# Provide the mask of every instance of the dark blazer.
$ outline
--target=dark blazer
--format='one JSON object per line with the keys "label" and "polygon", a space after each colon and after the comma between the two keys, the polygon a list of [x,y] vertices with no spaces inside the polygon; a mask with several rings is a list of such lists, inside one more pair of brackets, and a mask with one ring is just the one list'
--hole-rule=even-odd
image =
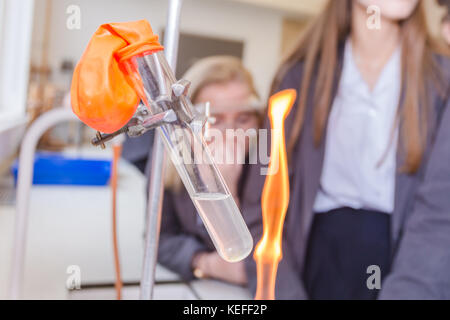
{"label": "dark blazer", "polygon": [[[390,274],[384,280],[379,297],[383,299],[450,299],[450,99],[450,60],[441,56],[435,56],[445,79],[445,95],[439,95],[437,89],[430,83],[429,94],[434,115],[430,120],[431,129],[427,142],[424,160],[419,171],[413,175],[398,172],[396,178],[395,207],[391,220],[392,266]],[[313,105],[311,97],[308,97],[304,126],[289,165],[290,185],[290,202],[284,226],[283,257],[278,269],[276,291],[276,299],[308,299],[301,278],[304,263],[306,247],[313,216],[313,206],[319,186],[323,165],[325,146],[323,141],[318,148],[313,145]],[[260,175],[260,165],[254,165],[251,170],[245,190],[242,206],[249,227],[255,238],[255,243],[260,239],[262,231],[261,212],[261,193],[265,177]],[[299,89],[303,73],[303,63],[297,63],[288,71],[278,90],[290,88]],[[246,261],[246,266],[251,288],[254,293],[256,286],[255,263],[250,256]],[[286,122],[286,136],[289,137],[297,105],[295,105]],[[397,155],[397,168],[402,165],[404,156],[399,148]],[[341,57],[339,71],[343,63]],[[334,88],[338,87],[337,80]]]}
{"label": "dark blazer", "polygon": [[196,252],[213,251],[214,247],[203,224],[199,223],[199,217],[193,204],[187,192],[183,190],[179,193],[175,193],[171,191],[165,191],[161,220],[161,227],[158,251],[158,262],[164,266],[177,273],[185,280],[193,280],[193,275],[191,265],[192,259]]}
{"label": "dark blazer", "polygon": [[137,167],[137,168],[148,177],[151,169],[151,162],[149,158],[151,159],[154,136],[154,130],[150,130],[143,135],[139,137],[135,137],[131,138],[127,136],[125,141],[123,144],[123,148],[122,157],[130,162]]}

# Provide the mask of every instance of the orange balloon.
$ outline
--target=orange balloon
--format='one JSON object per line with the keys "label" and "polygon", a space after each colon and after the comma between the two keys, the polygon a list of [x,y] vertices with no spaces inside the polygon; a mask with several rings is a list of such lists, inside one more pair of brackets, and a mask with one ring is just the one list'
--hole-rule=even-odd
{"label": "orange balloon", "polygon": [[158,36],[154,34],[149,23],[145,19],[133,22],[103,24],[95,33],[91,39],[81,59],[75,68],[71,88],[71,98],[72,110],[82,122],[96,130],[106,133],[111,133],[117,131],[127,124],[134,114],[139,103],[140,99],[134,88],[129,83],[121,65],[125,61],[137,55],[164,50],[158,41]]}

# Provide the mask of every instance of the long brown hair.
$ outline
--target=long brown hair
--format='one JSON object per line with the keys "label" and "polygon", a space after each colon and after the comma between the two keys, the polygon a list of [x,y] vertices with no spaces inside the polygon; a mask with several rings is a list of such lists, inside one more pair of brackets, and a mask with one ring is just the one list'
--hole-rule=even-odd
{"label": "long brown hair", "polygon": [[[312,96],[314,104],[313,117],[314,130],[313,135],[316,147],[320,144],[324,135],[331,106],[336,82],[340,71],[338,67],[339,59],[338,55],[339,47],[346,39],[351,32],[352,24],[352,10],[353,0],[330,0],[321,14],[310,25],[303,35],[299,42],[283,62],[272,84],[272,91],[276,90],[288,70],[295,64],[300,61],[304,62],[303,76],[300,87],[300,92],[297,111],[288,145],[288,153],[292,153],[300,134],[303,125],[306,106],[313,79],[315,77],[315,89]],[[428,130],[427,125],[429,114],[426,86],[427,78],[438,79],[437,71],[432,52],[446,50],[438,47],[427,31],[424,1],[420,1],[420,4],[409,18],[402,22],[402,45],[403,49],[402,70],[403,107],[399,108],[398,121],[401,125],[400,140],[406,155],[402,170],[411,173],[416,172],[421,165]]]}

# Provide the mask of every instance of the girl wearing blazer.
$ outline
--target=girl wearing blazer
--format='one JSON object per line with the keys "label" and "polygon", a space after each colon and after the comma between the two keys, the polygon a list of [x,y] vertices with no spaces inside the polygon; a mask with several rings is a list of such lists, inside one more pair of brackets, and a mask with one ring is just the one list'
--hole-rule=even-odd
{"label": "girl wearing blazer", "polygon": [[[275,78],[273,92],[289,88],[299,90],[299,99],[286,121],[291,197],[284,228],[283,257],[278,269],[276,291],[276,299],[450,299],[450,62],[447,49],[427,34],[423,0],[331,0],[282,65]],[[260,175],[260,167],[254,166],[247,181],[242,209],[257,242],[262,232],[260,196],[265,177]],[[253,291],[256,286],[255,264],[250,257],[246,262],[248,280]]]}
{"label": "girl wearing blazer", "polygon": [[[250,138],[228,140],[221,143],[213,143],[217,136],[212,133],[213,129],[216,133],[222,132],[224,138],[227,130],[239,129],[248,133],[255,131],[261,126],[264,112],[264,105],[260,103],[250,72],[244,66],[239,58],[228,56],[214,56],[201,59],[192,66],[183,77],[191,81],[190,92],[193,103],[200,105],[209,102],[211,106],[211,115],[214,120],[210,125],[211,137],[207,141],[214,156],[219,155],[216,163],[239,207],[243,185],[249,165],[244,164],[239,157],[250,157],[250,139],[256,138],[256,131]],[[244,286],[247,282],[244,262],[230,263],[222,259],[216,251],[210,237],[199,216],[173,165],[170,163],[166,171],[165,188],[159,245],[158,260],[164,266],[177,273],[185,280],[191,280],[197,278],[212,278]],[[243,153],[231,152],[235,148],[242,148]],[[225,157],[234,161],[225,162]]]}

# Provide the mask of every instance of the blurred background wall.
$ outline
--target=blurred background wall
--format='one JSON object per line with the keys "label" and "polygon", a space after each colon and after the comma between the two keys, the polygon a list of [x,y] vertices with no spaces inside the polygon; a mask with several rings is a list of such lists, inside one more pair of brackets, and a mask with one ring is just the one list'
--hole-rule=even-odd
{"label": "blurred background wall", "polygon": [[[254,74],[257,87],[262,93],[267,91],[273,74],[278,64],[280,51],[283,16],[282,12],[269,8],[259,7],[227,0],[185,0],[183,7],[181,25],[181,32],[204,36],[240,41],[244,42],[243,60]],[[48,39],[48,63],[52,71],[52,79],[57,82],[60,76],[58,71],[64,60],[78,61],[90,38],[100,24],[107,22],[146,19],[150,22],[155,32],[161,35],[165,25],[168,1],[164,0],[132,0],[122,1],[100,0],[58,0],[51,1],[50,20],[50,35]],[[32,63],[38,65],[41,60],[43,42],[45,38],[45,24],[47,20],[46,9],[48,5],[48,0],[37,0],[36,5],[34,30]],[[66,26],[67,17],[66,10],[68,6],[76,4],[81,8],[81,30],[69,30]]]}

